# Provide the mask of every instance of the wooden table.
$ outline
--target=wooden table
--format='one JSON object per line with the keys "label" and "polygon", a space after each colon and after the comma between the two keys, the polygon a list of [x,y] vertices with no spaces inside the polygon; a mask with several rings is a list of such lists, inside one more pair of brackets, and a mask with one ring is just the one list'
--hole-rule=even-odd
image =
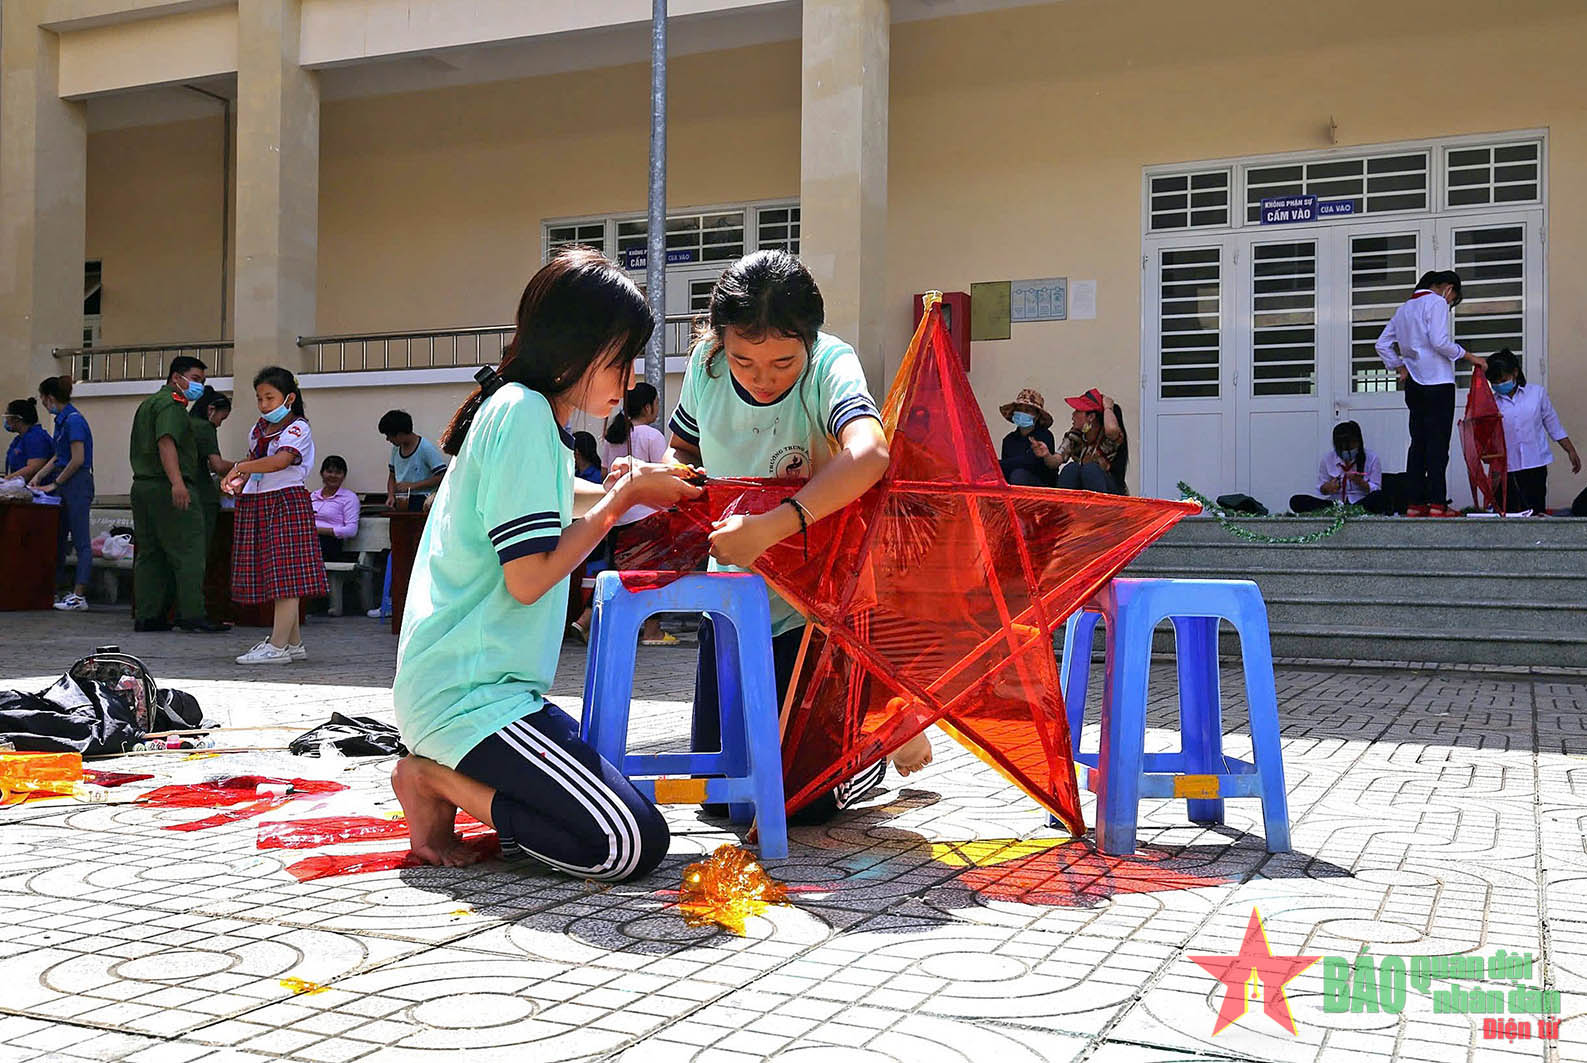
{"label": "wooden table", "polygon": [[59,525],[62,507],[24,502],[0,502],[0,611],[44,610],[52,608],[56,583]]}
{"label": "wooden table", "polygon": [[391,592],[392,611],[391,620],[391,631],[400,636],[401,621],[408,587],[419,544],[428,514],[422,511],[417,513],[392,511],[389,515],[391,551],[390,560],[392,569]]}

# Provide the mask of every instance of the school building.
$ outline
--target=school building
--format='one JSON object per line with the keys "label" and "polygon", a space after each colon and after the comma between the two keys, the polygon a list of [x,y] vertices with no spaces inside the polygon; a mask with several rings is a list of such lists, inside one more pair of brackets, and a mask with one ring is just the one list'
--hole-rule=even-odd
{"label": "school building", "polygon": [[[725,262],[758,247],[796,250],[824,286],[831,330],[855,343],[880,394],[912,332],[914,294],[930,289],[971,293],[970,375],[996,440],[1008,429],[996,407],[1033,385],[1064,423],[1063,397],[1096,386],[1122,403],[1132,441],[1131,490],[1173,496],[1181,479],[1209,495],[1244,490],[1277,509],[1312,480],[1335,421],[1354,417],[1389,471],[1404,468],[1404,402],[1371,348],[1380,327],[1425,269],[1455,267],[1467,281],[1454,335],[1479,352],[1510,346],[1587,443],[1587,10],[1581,0],[1489,2],[1066,0],[674,0],[670,25],[668,288],[669,399],[676,394],[687,325]],[[480,363],[495,359],[525,280],[558,245],[592,243],[643,276],[650,94],[650,3],[629,0],[4,0],[0,45],[0,399],[29,395],[46,373],[71,372],[96,437],[99,492],[126,492],[125,441],[131,412],[173,353],[191,345],[225,386],[244,385],[222,446],[236,452],[252,416],[251,375],[272,362],[302,371],[320,454],[346,454],[355,490],[382,489],[386,449],[374,426],[386,408],[409,409],[423,434],[438,433]],[[1584,484],[1556,461],[1550,500],[1565,504]]]}

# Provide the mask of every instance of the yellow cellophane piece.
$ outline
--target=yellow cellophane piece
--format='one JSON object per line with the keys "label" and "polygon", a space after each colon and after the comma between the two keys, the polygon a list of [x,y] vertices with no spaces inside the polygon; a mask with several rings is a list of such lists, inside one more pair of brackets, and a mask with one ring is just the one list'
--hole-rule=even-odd
{"label": "yellow cellophane piece", "polygon": [[741,936],[745,935],[747,918],[762,914],[770,904],[788,904],[785,887],[770,877],[754,855],[735,846],[722,845],[706,860],[688,865],[683,872],[680,906],[688,926],[719,925]]}
{"label": "yellow cellophane piece", "polygon": [[17,802],[34,793],[71,794],[81,787],[83,775],[82,756],[77,753],[9,753],[0,753],[0,804]]}

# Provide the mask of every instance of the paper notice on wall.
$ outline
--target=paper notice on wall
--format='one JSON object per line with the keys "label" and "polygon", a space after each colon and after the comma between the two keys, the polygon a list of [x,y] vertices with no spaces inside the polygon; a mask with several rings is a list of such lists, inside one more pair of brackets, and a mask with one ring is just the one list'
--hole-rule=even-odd
{"label": "paper notice on wall", "polygon": [[1068,296],[1069,320],[1090,320],[1096,318],[1096,296],[1097,282],[1093,280],[1076,280],[1070,282]]}

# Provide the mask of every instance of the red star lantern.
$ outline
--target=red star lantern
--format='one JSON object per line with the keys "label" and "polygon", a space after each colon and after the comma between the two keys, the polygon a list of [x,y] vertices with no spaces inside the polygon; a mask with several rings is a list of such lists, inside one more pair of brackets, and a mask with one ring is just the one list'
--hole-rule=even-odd
{"label": "red star lantern", "polygon": [[[789,811],[797,809],[937,723],[1057,816],[1077,836],[1084,830],[1053,641],[1066,619],[1156,538],[1197,507],[1192,504],[1008,485],[961,363],[949,344],[937,304],[924,315],[882,410],[892,459],[882,480],[856,502],[810,527],[807,543],[798,535],[772,546],[753,567],[810,620],[796,678],[783,709],[784,774]],[[765,512],[802,488],[803,480],[712,480],[702,498],[646,520],[635,540],[655,545],[625,554],[622,567],[689,570],[703,553],[712,522],[732,514]]]}

